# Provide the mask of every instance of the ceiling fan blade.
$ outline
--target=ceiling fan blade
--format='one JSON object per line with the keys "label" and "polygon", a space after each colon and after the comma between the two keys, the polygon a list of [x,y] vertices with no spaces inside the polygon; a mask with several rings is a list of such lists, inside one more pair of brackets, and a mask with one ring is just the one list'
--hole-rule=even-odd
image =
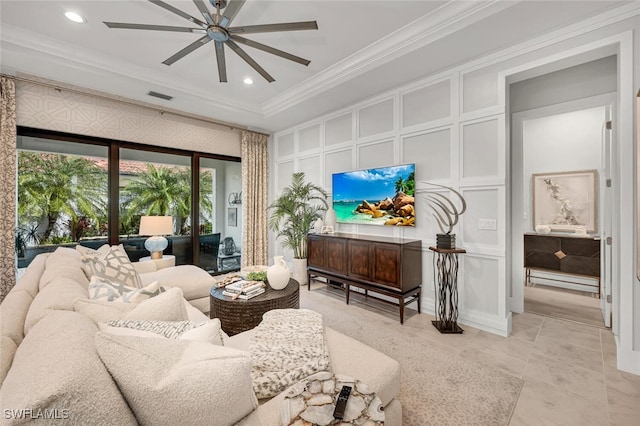
{"label": "ceiling fan blade", "polygon": [[220,23],[221,27],[227,28],[231,22],[235,17],[238,13],[244,4],[246,0],[228,0],[228,4],[224,10],[223,17]]}
{"label": "ceiling fan blade", "polygon": [[272,54],[307,66],[309,65],[310,61],[281,50],[272,47],[237,35],[232,35],[230,38],[234,41]]}
{"label": "ceiling fan blade", "polygon": [[223,42],[217,41],[215,43],[216,55],[218,70],[220,82],[227,82],[226,64],[225,57],[224,46]]}
{"label": "ceiling fan blade", "polygon": [[207,24],[171,5],[164,2],[160,0],[147,0],[150,2],[169,11],[190,21],[191,22],[196,24],[206,29],[207,28]]}
{"label": "ceiling fan blade", "polygon": [[184,32],[206,34],[206,30],[201,28],[194,28],[171,26],[151,25],[143,24],[123,23],[107,22],[103,22],[108,28],[123,29],[152,30],[163,31],[180,32]]}
{"label": "ceiling fan blade", "polygon": [[188,54],[194,51],[200,47],[208,43],[212,39],[205,35],[196,41],[192,43],[169,58],[162,62],[163,64],[167,65],[171,65]]}
{"label": "ceiling fan blade", "polygon": [[268,82],[272,82],[276,80],[254,60],[243,50],[233,41],[230,39],[226,41],[226,42],[232,50],[242,58],[246,62],[265,78]]}
{"label": "ceiling fan blade", "polygon": [[246,34],[253,33],[259,33],[272,32],[287,31],[310,30],[318,30],[317,21],[305,21],[303,22],[282,23],[276,24],[252,25],[248,26],[232,27],[228,29],[229,33],[242,33]]}
{"label": "ceiling fan blade", "polygon": [[214,21],[208,9],[204,3],[203,0],[193,0],[194,3],[203,16],[209,25],[213,25]]}

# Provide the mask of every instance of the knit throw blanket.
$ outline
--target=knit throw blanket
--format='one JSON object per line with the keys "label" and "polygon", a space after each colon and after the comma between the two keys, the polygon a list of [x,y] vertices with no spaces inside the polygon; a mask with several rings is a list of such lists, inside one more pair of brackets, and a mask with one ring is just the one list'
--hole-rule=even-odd
{"label": "knit throw blanket", "polygon": [[262,322],[256,327],[249,345],[253,365],[251,373],[253,381],[253,389],[259,399],[273,397],[292,385],[312,374],[322,371],[330,371],[330,362],[327,344],[325,340],[322,316],[315,312],[303,309],[282,309],[270,311],[264,314]]}

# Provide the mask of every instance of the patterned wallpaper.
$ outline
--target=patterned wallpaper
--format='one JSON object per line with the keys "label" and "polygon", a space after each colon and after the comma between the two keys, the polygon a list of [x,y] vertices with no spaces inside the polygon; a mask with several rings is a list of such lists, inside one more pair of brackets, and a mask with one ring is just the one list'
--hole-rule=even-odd
{"label": "patterned wallpaper", "polygon": [[146,144],[240,157],[241,153],[241,131],[195,119],[180,116],[169,113],[161,113],[157,110],[110,99],[18,80],[16,84],[17,112],[17,125]]}

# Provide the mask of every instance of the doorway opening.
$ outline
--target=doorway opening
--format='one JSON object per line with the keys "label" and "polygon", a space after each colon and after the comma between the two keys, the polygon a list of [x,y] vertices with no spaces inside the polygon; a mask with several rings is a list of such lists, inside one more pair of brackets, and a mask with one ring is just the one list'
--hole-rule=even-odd
{"label": "doorway opening", "polygon": [[557,63],[541,67],[534,73],[528,70],[526,77],[508,79],[507,96],[510,125],[510,170],[511,250],[513,254],[511,265],[511,310],[519,313],[524,311],[599,327],[611,327],[611,246],[607,242],[612,233],[613,190],[611,180],[614,135],[610,124],[615,114],[617,83],[617,56],[603,49],[599,58],[593,60],[593,54],[582,62],[571,57],[572,65],[563,67]]}

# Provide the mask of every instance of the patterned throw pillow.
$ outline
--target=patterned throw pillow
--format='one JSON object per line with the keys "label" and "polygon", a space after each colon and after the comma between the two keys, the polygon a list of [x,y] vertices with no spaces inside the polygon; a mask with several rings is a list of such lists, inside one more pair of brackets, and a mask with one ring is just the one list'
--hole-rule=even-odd
{"label": "patterned throw pillow", "polygon": [[138,274],[123,248],[120,246],[112,246],[101,255],[83,255],[83,269],[89,280],[94,276],[119,282],[129,286],[138,288],[142,287],[141,281]]}
{"label": "patterned throw pillow", "polygon": [[195,340],[208,342],[217,345],[223,345],[223,337],[220,320],[216,318],[206,321],[199,322],[185,321],[164,321],[142,320],[130,320],[126,319],[112,320],[105,322],[99,324],[100,330],[113,334],[144,337],[150,337],[165,338],[181,340]]}
{"label": "patterned throw pillow", "polygon": [[159,286],[159,282],[155,281],[143,288],[131,287],[110,279],[93,276],[90,281],[88,289],[89,293],[89,298],[95,300],[101,300],[111,302],[138,303],[146,299],[156,296],[166,290]]}

